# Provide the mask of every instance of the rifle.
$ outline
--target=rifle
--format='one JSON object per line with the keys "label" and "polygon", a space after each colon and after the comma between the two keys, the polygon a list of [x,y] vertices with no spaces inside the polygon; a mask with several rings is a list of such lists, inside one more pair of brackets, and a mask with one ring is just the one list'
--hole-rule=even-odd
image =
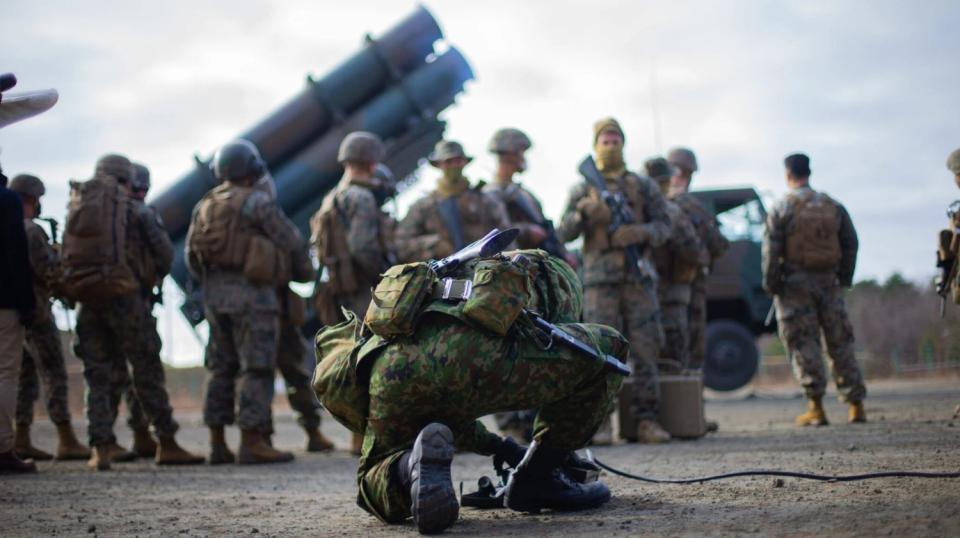
{"label": "rifle", "polygon": [[54,244],[58,244],[58,224],[57,220],[51,217],[38,217],[38,219],[47,223],[49,227],[51,236],[51,242]]}
{"label": "rifle", "polygon": [[[492,230],[482,238],[447,257],[440,260],[430,261],[430,268],[441,278],[453,272],[464,263],[472,259],[490,257],[498,254],[517,238],[519,230],[512,228],[502,231],[496,229]],[[544,319],[537,313],[524,308],[523,313],[532,321],[535,327],[547,333],[549,341],[548,348],[555,341],[587,356],[602,361],[605,367],[623,376],[628,376],[632,374],[631,367],[611,355],[603,353],[566,332],[559,327]]]}
{"label": "rifle", "polygon": [[454,249],[459,250],[466,248],[461,223],[458,207],[456,199],[451,196],[442,200],[437,203],[437,210],[447,229],[450,234]]}
{"label": "rifle", "polygon": [[[607,187],[604,179],[597,168],[592,156],[588,155],[579,165],[578,170],[586,180],[588,184],[594,187],[611,210],[612,217],[608,232],[612,233],[624,225],[634,223],[634,217],[627,204],[623,194],[619,192],[613,193]],[[634,274],[642,280],[646,277],[640,266],[643,260],[639,248],[635,245],[630,245],[624,249],[627,262]]]}
{"label": "rifle", "polygon": [[938,269],[938,275],[935,281],[935,287],[936,293],[940,296],[939,313],[940,318],[945,317],[945,310],[947,295],[950,289],[950,284],[956,277],[958,266],[956,254],[958,238],[956,233],[950,230],[941,230],[939,236],[940,247],[937,252],[937,259],[936,266]]}
{"label": "rifle", "polygon": [[560,259],[565,259],[565,250],[556,233],[553,221],[545,218],[531,207],[527,200],[518,187],[513,193],[510,200],[527,218],[531,222],[543,228],[547,234],[547,238],[537,247]]}

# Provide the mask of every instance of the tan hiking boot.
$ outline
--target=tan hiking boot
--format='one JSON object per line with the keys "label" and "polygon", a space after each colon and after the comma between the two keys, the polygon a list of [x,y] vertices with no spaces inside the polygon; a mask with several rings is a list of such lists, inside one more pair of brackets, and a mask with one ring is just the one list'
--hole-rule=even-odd
{"label": "tan hiking boot", "polygon": [[101,444],[93,447],[92,454],[88,461],[87,465],[91,470],[102,471],[110,470],[111,466],[112,452],[111,444]]}
{"label": "tan hiking boot", "polygon": [[205,460],[203,456],[195,455],[183,449],[176,441],[173,435],[163,435],[158,437],[158,447],[156,451],[155,461],[157,465],[181,465],[202,464]]}
{"label": "tan hiking boot", "polygon": [[241,464],[275,463],[288,462],[294,460],[294,456],[291,452],[279,451],[266,444],[263,436],[260,432],[253,430],[241,430],[241,444],[239,449],[238,460]]}
{"label": "tan hiking boot", "polygon": [[224,426],[210,427],[210,442],[211,448],[208,461],[211,465],[227,464],[236,462],[235,454],[229,448],[225,439]]}
{"label": "tan hiking boot", "polygon": [[334,443],[322,435],[318,428],[305,428],[305,432],[307,436],[306,452],[324,452],[334,450]]}
{"label": "tan hiking boot", "polygon": [[133,452],[126,449],[115,442],[105,444],[107,445],[110,457],[110,461],[116,463],[131,462],[137,460],[137,455]]}
{"label": "tan hiking boot", "polygon": [[824,410],[822,404],[822,396],[808,399],[808,408],[806,412],[796,417],[794,422],[798,426],[824,426],[829,424]]}
{"label": "tan hiking boot", "polygon": [[850,423],[865,423],[867,420],[865,410],[862,401],[857,402],[849,402],[848,419]]}
{"label": "tan hiking boot", "polygon": [[362,450],[364,435],[356,433],[352,433],[351,446],[351,454],[355,456],[359,456],[362,454]]}
{"label": "tan hiking boot", "polygon": [[58,448],[55,456],[57,460],[84,460],[90,458],[92,451],[77,439],[71,423],[68,421],[56,425],[58,437]]}
{"label": "tan hiking boot", "polygon": [[637,427],[637,443],[654,444],[667,442],[672,439],[671,435],[666,431],[654,420],[645,419],[639,421]]}
{"label": "tan hiking boot", "polygon": [[138,457],[145,458],[152,458],[156,456],[158,446],[150,432],[148,427],[133,429],[133,445],[132,450]]}
{"label": "tan hiking boot", "polygon": [[30,424],[16,424],[14,451],[21,460],[32,459],[36,461],[47,461],[53,459],[53,455],[33,446],[30,437]]}

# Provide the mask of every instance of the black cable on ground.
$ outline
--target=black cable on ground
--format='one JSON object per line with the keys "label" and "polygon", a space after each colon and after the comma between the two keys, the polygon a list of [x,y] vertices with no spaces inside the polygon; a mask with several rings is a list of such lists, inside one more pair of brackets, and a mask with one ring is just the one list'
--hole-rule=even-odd
{"label": "black cable on ground", "polygon": [[742,471],[688,479],[655,479],[632,474],[610,467],[594,457],[588,449],[586,458],[608,472],[622,477],[654,484],[692,484],[746,476],[766,476],[785,477],[832,482],[849,482],[880,478],[897,477],[922,478],[960,478],[960,472],[945,473],[900,471],[893,471],[870,473],[854,475],[830,475],[770,470]]}

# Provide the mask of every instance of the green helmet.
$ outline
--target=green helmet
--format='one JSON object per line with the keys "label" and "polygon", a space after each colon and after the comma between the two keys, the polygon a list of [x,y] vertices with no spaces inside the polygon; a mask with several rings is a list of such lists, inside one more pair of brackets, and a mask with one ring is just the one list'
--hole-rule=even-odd
{"label": "green helmet", "polygon": [[952,152],[949,156],[947,160],[947,168],[957,175],[960,175],[960,148]]}
{"label": "green helmet", "polygon": [[135,173],[131,182],[131,187],[136,190],[141,190],[144,192],[148,192],[151,186],[150,173],[148,168],[142,164],[138,163],[133,163]]}
{"label": "green helmet", "polygon": [[129,183],[135,174],[133,167],[129,159],[123,155],[115,154],[108,154],[101,157],[97,162],[95,169],[95,177],[114,177],[119,183]]}
{"label": "green helmet", "polygon": [[19,174],[10,181],[8,187],[9,189],[22,195],[26,195],[39,200],[45,193],[45,187],[42,181],[36,176],[28,174]]}
{"label": "green helmet", "polygon": [[645,167],[647,175],[656,181],[660,182],[668,180],[676,173],[676,168],[666,159],[662,157],[656,157],[647,160],[645,163]]}
{"label": "green helmet", "polygon": [[455,158],[465,158],[470,162],[473,158],[466,155],[464,149],[460,143],[453,141],[441,140],[436,145],[433,151],[428,158],[428,161],[435,166],[439,162]]}
{"label": "green helmet", "polygon": [[246,178],[260,179],[266,171],[265,165],[255,145],[245,139],[238,139],[221,147],[216,153],[211,164],[211,168],[216,178],[221,181],[234,181]]}
{"label": "green helmet", "polygon": [[532,142],[526,134],[518,129],[512,128],[503,128],[496,131],[491,138],[488,148],[491,153],[499,154],[500,153],[519,153],[527,150],[532,146]]}
{"label": "green helmet", "polygon": [[682,147],[678,147],[671,150],[668,154],[667,159],[670,163],[684,171],[692,173],[698,171],[698,165],[696,157],[693,151],[687,148]]}
{"label": "green helmet", "polygon": [[356,131],[348,134],[341,143],[338,153],[338,162],[342,163],[347,162],[379,162],[384,158],[385,152],[384,145],[380,137],[373,133],[362,131]]}

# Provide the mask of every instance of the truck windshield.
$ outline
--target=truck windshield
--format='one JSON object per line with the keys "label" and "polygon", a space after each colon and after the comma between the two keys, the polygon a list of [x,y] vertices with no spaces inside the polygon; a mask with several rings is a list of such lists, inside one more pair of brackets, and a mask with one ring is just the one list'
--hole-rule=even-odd
{"label": "truck windshield", "polygon": [[729,241],[747,240],[758,242],[762,241],[764,229],[765,212],[760,200],[755,199],[718,214],[717,219],[720,224],[720,230]]}

